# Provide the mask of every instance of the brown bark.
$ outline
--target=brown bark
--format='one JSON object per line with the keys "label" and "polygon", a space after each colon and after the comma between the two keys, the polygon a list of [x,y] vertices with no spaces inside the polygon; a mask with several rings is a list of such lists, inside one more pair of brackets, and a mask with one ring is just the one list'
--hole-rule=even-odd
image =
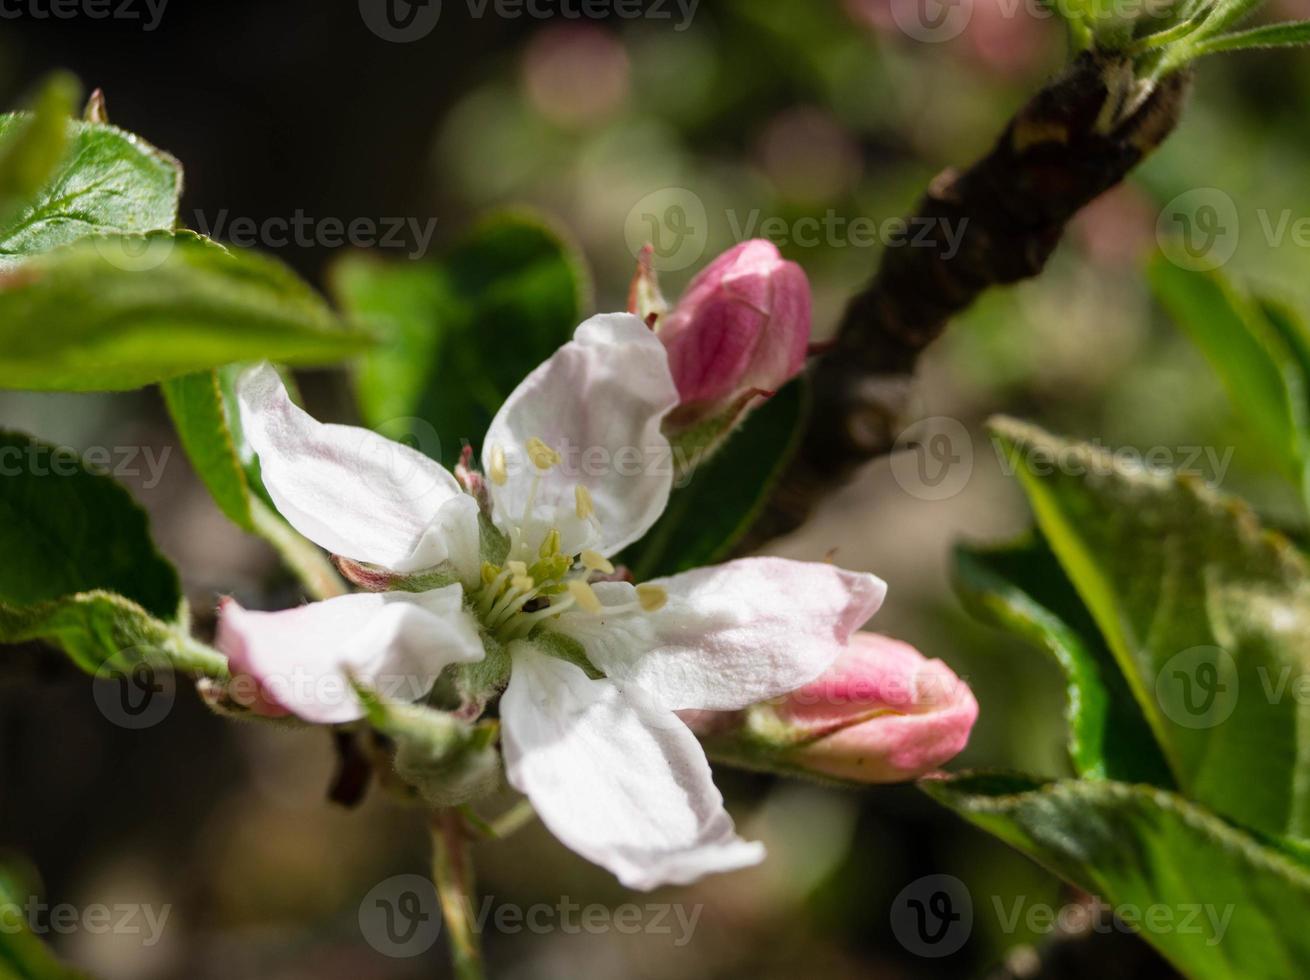
{"label": "brown bark", "polygon": [[946,170],[935,179],[910,220],[912,229],[929,221],[962,231],[959,250],[952,255],[943,242],[934,247],[904,246],[887,249],[875,278],[848,306],[834,343],[812,366],[814,405],[802,445],[742,550],[749,550],[799,527],[819,501],[849,479],[858,467],[892,450],[899,433],[917,359],[953,317],[968,307],[985,289],[1037,276],[1044,268],[1071,218],[1084,206],[1120,181],[1176,128],[1190,85],[1190,74],[1182,71],[1164,79],[1138,108],[1123,111],[1132,92],[1129,66],[1085,53],[1018,112],[991,151],[965,171]]}

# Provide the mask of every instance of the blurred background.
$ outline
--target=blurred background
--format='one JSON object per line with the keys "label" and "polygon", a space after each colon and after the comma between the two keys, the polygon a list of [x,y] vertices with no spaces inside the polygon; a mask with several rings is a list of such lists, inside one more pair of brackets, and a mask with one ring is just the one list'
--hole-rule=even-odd
{"label": "blurred background", "polygon": [[[874,271],[887,230],[941,168],[975,159],[1065,57],[1061,24],[1028,0],[964,0],[934,11],[898,0],[714,0],[535,7],[449,0],[420,38],[391,38],[368,1],[126,2],[137,18],[41,17],[49,3],[20,0],[0,12],[0,102],[14,107],[51,68],[66,68],[106,92],[110,119],[178,156],[187,169],[182,221],[222,239],[237,219],[404,219],[408,230],[378,253],[399,262],[439,249],[488,209],[528,203],[553,215],[587,254],[599,311],[623,307],[637,241],[679,230],[642,222],[679,204],[697,220],[691,247],[665,249],[665,292],[674,297],[698,267],[737,240],[765,235],[807,270],[815,290],[817,339],[832,331],[844,302]],[[950,548],[956,540],[1001,540],[1028,527],[1028,512],[983,435],[982,420],[999,411],[1195,470],[1289,524],[1300,521],[1296,495],[1246,443],[1212,372],[1151,300],[1141,270],[1180,194],[1238,216],[1224,242],[1229,272],[1298,287],[1306,282],[1308,236],[1293,229],[1310,214],[1310,65],[1281,52],[1205,62],[1183,127],[1136,176],[1083,213],[1042,279],[989,297],[934,347],[922,365],[915,415],[952,434],[948,479],[929,482],[885,459],[831,498],[810,526],[773,549],[877,572],[892,588],[874,626],[946,661],[973,686],[983,709],[971,746],[955,764],[1066,775],[1062,679],[1042,653],[970,621],[949,590]],[[443,939],[416,957],[390,957],[360,931],[360,903],[395,875],[427,873],[424,817],[373,793],[354,811],[325,802],[336,759],[327,735],[221,722],[183,685],[150,727],[129,731],[61,659],[27,648],[7,652],[0,682],[0,855],[49,904],[144,904],[171,910],[157,941],[77,930],[48,937],[71,962],[105,977],[435,978],[449,973]],[[670,912],[668,930],[486,929],[492,974],[507,977],[885,977],[1031,975],[1043,942],[1013,910],[1078,900],[1047,873],[904,786],[847,793],[722,770],[716,776],[745,835],[766,841],[771,858],[763,867],[650,898],[630,895],[535,826],[478,853],[480,891],[494,908],[664,902],[698,917],[689,931]],[[0,394],[0,424],[70,446],[144,447],[163,467],[119,474],[151,513],[157,542],[180,567],[202,630],[221,592],[269,607],[298,601],[268,549],[226,523],[193,476],[153,392],[110,396]],[[973,905],[966,941],[950,955],[929,960],[891,924],[896,896],[937,873],[957,877]],[[1167,976],[1137,940],[1109,934],[1078,942],[1076,963],[1048,975]],[[341,247],[257,241],[323,288]],[[315,415],[351,422],[346,376],[321,372],[303,379]],[[1310,16],[1307,0],[1277,0],[1270,17]],[[582,9],[610,10],[607,17],[565,16]]]}

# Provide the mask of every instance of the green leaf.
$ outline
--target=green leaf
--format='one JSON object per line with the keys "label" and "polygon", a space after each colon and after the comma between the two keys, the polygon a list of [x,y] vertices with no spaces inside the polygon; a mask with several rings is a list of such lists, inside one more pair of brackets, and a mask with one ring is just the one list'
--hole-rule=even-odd
{"label": "green leaf", "polygon": [[990,549],[956,548],[954,584],[964,604],[980,619],[1022,635],[1051,654],[1066,674],[1070,757],[1078,774],[1086,778],[1119,780],[1172,786],[1171,776],[1150,729],[1093,620],[1046,543],[1037,536],[1007,547]]}
{"label": "green leaf", "polygon": [[1188,47],[1189,60],[1212,54],[1258,48],[1297,46],[1310,45],[1310,22],[1302,21],[1275,24],[1205,39]]}
{"label": "green leaf", "polygon": [[1219,0],[1213,3],[1207,16],[1198,32],[1198,36],[1203,37],[1217,34],[1227,28],[1243,21],[1265,2],[1265,0]]}
{"label": "green leaf", "polygon": [[1304,558],[1280,535],[1263,529],[1247,506],[1212,492],[1193,479],[1128,466],[1109,453],[1054,438],[1030,426],[1002,419],[993,425],[997,439],[1027,492],[1041,530],[1102,632],[1183,793],[1234,820],[1270,835],[1310,836],[1310,706],[1297,693],[1310,657],[1310,572]]}
{"label": "green leaf", "polygon": [[296,364],[323,364],[358,354],[371,343],[371,336],[337,318],[326,302],[278,262],[246,251],[231,252],[197,236],[157,234],[141,237],[96,239],[32,259],[0,282],[0,387],[42,390],[123,390],[235,362],[265,359]]}
{"label": "green leaf", "polygon": [[479,442],[496,411],[527,374],[569,340],[580,321],[587,280],[579,255],[558,233],[537,218],[507,214],[487,220],[440,262],[385,264],[367,256],[351,256],[338,263],[333,274],[334,292],[343,307],[375,327],[384,342],[362,360],[357,378],[359,405],[365,422],[393,437],[416,436],[419,448],[453,466],[459,457],[462,441]]}
{"label": "green leaf", "polygon": [[59,74],[48,81],[39,94],[32,112],[0,115],[0,228],[4,227],[13,212],[36,196],[64,157],[68,143],[71,118],[80,88],[70,76]]}
{"label": "green leaf", "polygon": [[663,515],[642,541],[626,550],[617,561],[629,566],[638,579],[667,575],[723,560],[755,521],[798,443],[809,401],[805,380],[796,379],[749,416],[736,434],[707,462],[697,467],[678,465],[678,470],[690,469],[689,482],[675,490]]}
{"label": "green leaf", "polygon": [[30,162],[18,206],[0,215],[0,272],[14,267],[27,258],[94,235],[173,230],[183,179],[178,161],[135,136],[108,124],[69,119],[61,97],[62,153],[53,165],[46,166],[57,144],[53,134],[37,129],[44,113],[31,117],[22,114],[0,115],[0,141],[11,133],[33,134],[42,131],[43,153],[39,165],[46,172],[34,188],[30,179],[41,171]]}
{"label": "green leaf", "polygon": [[206,371],[165,381],[161,386],[167,407],[183,447],[200,477],[224,514],[241,528],[253,532],[255,528],[251,510],[249,481],[234,439],[219,371]]}
{"label": "green leaf", "polygon": [[125,490],[109,477],[87,471],[73,452],[16,433],[0,431],[0,602],[18,608],[98,589],[120,593],[163,621],[177,617],[182,596],[177,573],[156,549],[150,537],[146,515]]}
{"label": "green leaf", "polygon": [[1139,933],[1187,976],[1201,980],[1258,980],[1302,976],[1310,966],[1310,935],[1300,921],[1310,900],[1310,872],[1188,800],[1163,790],[1112,782],[1068,781],[1043,784],[1022,777],[968,774],[952,779],[919,783],[932,797],[1122,913],[1139,915]]}
{"label": "green leaf", "polygon": [[91,674],[110,662],[121,668],[144,661],[219,679],[227,675],[226,657],[190,638],[183,626],[158,619],[130,600],[108,591],[92,591],[22,606],[0,602],[0,643],[17,643],[41,640],[59,647],[81,668]]}
{"label": "green leaf", "polygon": [[87,975],[63,965],[41,939],[32,932],[27,925],[26,899],[31,893],[31,886],[24,883],[8,868],[0,867],[0,977],[4,980],[87,980]]}
{"label": "green leaf", "polygon": [[1188,271],[1158,255],[1150,268],[1151,285],[1163,305],[1198,346],[1222,381],[1231,401],[1265,445],[1281,470],[1298,484],[1304,499],[1310,499],[1310,476],[1306,473],[1310,458],[1310,347],[1285,313],[1275,323],[1258,301],[1244,294],[1216,272]]}

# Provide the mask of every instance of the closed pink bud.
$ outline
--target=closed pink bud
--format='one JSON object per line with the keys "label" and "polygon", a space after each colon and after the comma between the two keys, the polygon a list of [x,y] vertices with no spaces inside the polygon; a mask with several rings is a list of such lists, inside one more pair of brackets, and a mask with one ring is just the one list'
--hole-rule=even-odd
{"label": "closed pink bud", "polygon": [[969,686],[940,660],[928,660],[908,644],[877,634],[863,632],[854,634],[846,651],[823,676],[774,704],[774,712],[792,734],[809,738],[790,754],[790,759],[810,771],[863,782],[895,782],[914,779],[945,763],[965,748],[979,708]]}
{"label": "closed pink bud", "polygon": [[673,310],[659,319],[658,334],[668,350],[672,372],[682,400],[678,421],[687,424],[745,404],[753,393],[773,393],[798,374],[804,366],[811,333],[812,305],[809,283],[800,265],[782,260],[777,248],[768,240],[750,240],[721,255],[695,278]]}
{"label": "closed pink bud", "polygon": [[943,662],[926,658],[908,644],[877,634],[860,632],[853,635],[845,652],[820,678],[786,696],[736,712],[683,711],[678,714],[705,742],[711,754],[745,765],[785,772],[801,771],[864,783],[889,783],[913,780],[948,762],[965,747],[978,713],[978,705],[968,686]]}

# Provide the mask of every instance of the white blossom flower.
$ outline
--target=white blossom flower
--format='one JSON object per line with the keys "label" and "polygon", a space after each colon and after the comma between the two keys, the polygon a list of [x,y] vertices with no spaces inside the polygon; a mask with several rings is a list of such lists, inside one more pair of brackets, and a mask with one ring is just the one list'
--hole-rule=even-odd
{"label": "white blossom flower", "polygon": [[886,585],[872,575],[775,558],[746,559],[636,585],[613,579],[610,558],[648,532],[669,501],[674,469],[660,422],[679,401],[663,345],[637,318],[625,314],[594,317],[519,386],[496,415],[481,449],[490,517],[449,472],[425,456],[364,429],[318,423],[292,403],[277,373],[267,365],[248,372],[238,385],[242,424],[261,464],[263,481],[278,509],[297,530],[336,555],[432,583],[426,591],[349,595],[278,613],[251,612],[225,604],[218,639],[236,672],[258,679],[270,710],[290,712],[317,723],[344,723],[364,713],[347,678],[414,701],[424,698],[444,667],[506,656],[512,669],[499,704],[506,775],[560,840],[634,888],[647,889],[758,863],[764,848],[737,837],[699,742],[674,712],[687,709],[733,710],[792,691],[821,675],[880,604]]}

